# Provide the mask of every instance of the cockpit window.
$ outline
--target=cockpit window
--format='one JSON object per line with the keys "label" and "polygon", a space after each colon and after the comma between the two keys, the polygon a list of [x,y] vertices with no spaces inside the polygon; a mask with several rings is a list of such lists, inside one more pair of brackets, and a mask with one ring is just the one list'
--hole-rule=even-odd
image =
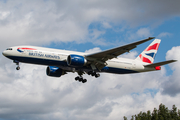
{"label": "cockpit window", "polygon": [[5,50],[12,50],[12,48],[8,48]]}

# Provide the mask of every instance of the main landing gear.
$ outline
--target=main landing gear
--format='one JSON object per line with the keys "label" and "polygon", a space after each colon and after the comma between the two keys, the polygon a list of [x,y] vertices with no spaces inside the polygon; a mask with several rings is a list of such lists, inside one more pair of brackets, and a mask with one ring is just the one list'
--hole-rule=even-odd
{"label": "main landing gear", "polygon": [[100,74],[93,71],[88,72],[88,75],[95,76],[96,78],[100,77]]}
{"label": "main landing gear", "polygon": [[[86,83],[88,81],[85,79],[83,79],[82,74],[83,76],[84,72],[78,72],[78,75],[80,76],[75,77],[75,80],[83,83]],[[93,71],[91,71],[87,73],[89,75],[97,77],[96,78],[100,77],[100,74]]]}
{"label": "main landing gear", "polygon": [[85,78],[84,80],[82,76],[78,76],[74,78],[76,79],[74,80],[84,83],[88,82],[87,81]]}
{"label": "main landing gear", "polygon": [[16,70],[20,70],[19,61],[14,60],[14,64],[15,62],[17,66],[16,69]]}

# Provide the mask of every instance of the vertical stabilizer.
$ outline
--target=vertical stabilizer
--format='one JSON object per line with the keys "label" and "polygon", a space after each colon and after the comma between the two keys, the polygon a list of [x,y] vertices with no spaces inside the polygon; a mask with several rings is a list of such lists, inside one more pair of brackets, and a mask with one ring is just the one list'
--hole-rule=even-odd
{"label": "vertical stabilizer", "polygon": [[147,64],[152,64],[154,61],[155,56],[159,47],[161,40],[159,39],[155,39],[141,54],[135,59],[138,60],[139,60]]}

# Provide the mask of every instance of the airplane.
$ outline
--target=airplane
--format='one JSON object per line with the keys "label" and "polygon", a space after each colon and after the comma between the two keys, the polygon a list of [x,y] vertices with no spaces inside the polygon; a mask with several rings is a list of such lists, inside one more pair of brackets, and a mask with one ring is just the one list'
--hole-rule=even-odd
{"label": "airplane", "polygon": [[[103,51],[94,53],[85,53],[81,52],[71,51],[56,49],[42,47],[30,46],[16,46],[7,48],[2,54],[6,57],[12,60],[17,65],[16,69],[18,70],[20,69],[19,62],[26,63],[42,65],[46,65],[47,66],[46,70],[46,74],[49,76],[54,77],[60,77],[63,75],[67,74],[69,72],[77,72],[78,76],[74,78],[76,79],[75,80],[86,84],[87,80],[83,78],[83,74],[87,74],[93,76],[97,78],[100,77],[100,73],[107,73],[122,74],[139,73],[144,72],[161,70],[161,66],[164,65],[177,61],[175,60],[171,60],[155,63],[153,63],[154,61],[155,56],[158,50],[161,40],[154,37],[149,37],[149,38],[132,43],[118,47],[117,47]],[[145,42],[152,40],[153,39],[155,39],[136,59],[131,59],[117,57],[135,48],[139,45]]]}

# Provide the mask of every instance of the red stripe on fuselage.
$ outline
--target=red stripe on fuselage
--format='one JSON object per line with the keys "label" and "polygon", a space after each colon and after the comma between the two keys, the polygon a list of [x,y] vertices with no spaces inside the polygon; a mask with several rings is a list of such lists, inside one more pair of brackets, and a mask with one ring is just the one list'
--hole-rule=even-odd
{"label": "red stripe on fuselage", "polygon": [[159,43],[157,43],[153,45],[148,47],[145,51],[154,50],[158,50],[159,46]]}
{"label": "red stripe on fuselage", "polygon": [[37,49],[31,48],[19,48],[17,49],[29,50],[35,50]]}

